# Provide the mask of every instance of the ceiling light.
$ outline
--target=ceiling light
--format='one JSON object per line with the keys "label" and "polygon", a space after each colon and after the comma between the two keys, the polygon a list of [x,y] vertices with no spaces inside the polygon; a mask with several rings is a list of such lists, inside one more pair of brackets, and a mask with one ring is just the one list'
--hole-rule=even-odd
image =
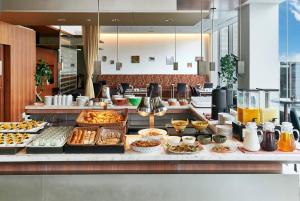
{"label": "ceiling light", "polygon": [[165,22],[169,23],[175,21],[171,18],[169,19],[164,19],[164,23]]}
{"label": "ceiling light", "polygon": [[64,18],[58,18],[57,21],[60,22],[66,22],[66,19]]}
{"label": "ceiling light", "polygon": [[89,18],[88,17],[87,22],[91,22],[93,20]]}
{"label": "ceiling light", "polygon": [[113,21],[112,22],[116,23],[121,21],[119,20],[121,19],[115,18],[111,20]]}

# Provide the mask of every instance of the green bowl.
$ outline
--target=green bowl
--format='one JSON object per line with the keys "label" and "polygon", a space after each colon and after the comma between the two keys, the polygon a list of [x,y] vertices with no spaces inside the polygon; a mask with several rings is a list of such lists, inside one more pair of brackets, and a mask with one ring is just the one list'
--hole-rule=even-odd
{"label": "green bowl", "polygon": [[199,135],[197,138],[200,143],[200,144],[205,145],[210,144],[212,140],[211,135]]}
{"label": "green bowl", "polygon": [[223,135],[214,135],[213,138],[214,141],[219,144],[225,143],[227,139],[227,137]]}
{"label": "green bowl", "polygon": [[137,106],[141,103],[142,97],[131,97],[129,98],[128,99],[129,103],[133,106]]}

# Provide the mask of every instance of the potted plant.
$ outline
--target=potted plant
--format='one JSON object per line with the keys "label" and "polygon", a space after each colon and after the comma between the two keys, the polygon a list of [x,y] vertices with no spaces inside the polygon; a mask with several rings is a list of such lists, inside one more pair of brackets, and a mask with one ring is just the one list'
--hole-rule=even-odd
{"label": "potted plant", "polygon": [[220,78],[223,83],[226,83],[226,87],[229,89],[232,89],[234,84],[237,82],[237,75],[236,68],[238,61],[238,57],[233,54],[228,54],[221,58],[220,63],[221,68],[220,73]]}
{"label": "potted plant", "polygon": [[52,71],[47,63],[42,59],[40,59],[36,67],[35,79],[36,83],[37,90],[36,95],[37,95],[37,99],[42,102],[43,100],[41,96],[45,89],[45,85],[49,83],[49,82],[52,78]]}

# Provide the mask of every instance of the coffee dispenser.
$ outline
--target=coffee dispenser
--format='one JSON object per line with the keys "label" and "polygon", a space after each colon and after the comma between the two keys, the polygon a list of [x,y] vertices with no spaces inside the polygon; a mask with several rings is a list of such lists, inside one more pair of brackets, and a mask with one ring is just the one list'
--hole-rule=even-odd
{"label": "coffee dispenser", "polygon": [[223,88],[217,88],[212,91],[212,107],[211,118],[215,120],[219,119],[218,118],[218,113],[228,112],[227,111],[227,100],[226,102],[227,97],[226,90]]}

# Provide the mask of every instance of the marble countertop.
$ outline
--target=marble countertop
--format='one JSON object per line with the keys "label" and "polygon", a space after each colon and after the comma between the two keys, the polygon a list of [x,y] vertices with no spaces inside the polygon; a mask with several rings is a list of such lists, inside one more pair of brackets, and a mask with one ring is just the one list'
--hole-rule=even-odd
{"label": "marble countertop", "polygon": [[[82,110],[87,109],[103,109],[103,107],[99,106],[78,106],[74,104],[75,105],[69,106],[44,106],[46,105],[41,106],[31,105],[25,106],[25,110],[39,110],[43,109],[47,110],[58,109],[66,110],[65,109],[75,110],[82,109]],[[137,106],[125,105],[126,106],[108,105],[108,109],[126,109],[126,108],[134,110],[135,109],[137,109]],[[181,109],[183,110],[188,109],[192,106],[188,105],[186,106],[167,106],[168,109]]]}
{"label": "marble countertop", "polygon": [[[268,162],[291,163],[300,162],[300,150],[292,153],[272,152],[261,152],[253,153],[249,152],[243,153],[236,148],[242,144],[234,140],[230,140],[226,143],[235,150],[233,153],[220,154],[211,152],[210,149],[212,145],[203,146],[204,148],[201,152],[194,154],[190,154],[180,155],[170,154],[166,153],[162,147],[160,151],[153,153],[140,153],[130,150],[129,145],[126,149],[126,153],[122,154],[54,154],[27,154],[23,152],[20,152],[16,155],[0,155],[0,163],[15,162],[84,162],[92,161],[107,162],[112,161],[117,162],[128,162],[133,161],[137,162],[150,161],[183,161],[206,162],[210,161],[213,162]],[[127,136],[127,144],[129,144],[135,140],[139,138],[139,136],[136,135],[132,136]]]}

